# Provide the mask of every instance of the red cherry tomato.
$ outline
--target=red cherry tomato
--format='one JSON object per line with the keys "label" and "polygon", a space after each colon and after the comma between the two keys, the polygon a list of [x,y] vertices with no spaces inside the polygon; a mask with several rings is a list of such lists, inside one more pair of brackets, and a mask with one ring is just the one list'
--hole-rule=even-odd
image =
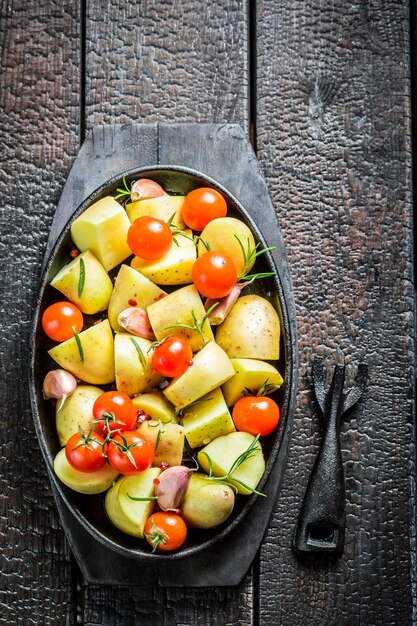
{"label": "red cherry tomato", "polygon": [[193,281],[197,289],[202,295],[212,299],[222,298],[230,293],[237,282],[237,274],[235,266],[232,260],[226,255],[219,252],[212,251],[202,254],[195,262],[192,271],[192,275]]}
{"label": "red cherry tomato", "polygon": [[250,396],[241,398],[237,401],[233,409],[232,416],[237,430],[247,432],[255,435],[260,434],[260,436],[266,435],[273,431],[279,423],[280,415],[279,408],[275,401],[268,397],[258,396],[260,397]]}
{"label": "red cherry tomato", "polygon": [[174,335],[164,340],[154,351],[152,357],[152,366],[154,370],[167,377],[176,377],[182,375],[192,363],[193,354],[190,345],[186,339],[180,335]]}
{"label": "red cherry tomato", "polygon": [[42,327],[47,336],[55,341],[60,342],[68,340],[74,336],[73,326],[78,334],[82,330],[84,321],[81,311],[72,303],[62,301],[51,305],[44,311],[42,318]]}
{"label": "red cherry tomato", "polygon": [[96,430],[103,435],[107,434],[108,430],[112,431],[118,431],[122,432],[132,430],[136,423],[137,411],[135,406],[129,396],[121,392],[115,391],[110,391],[104,393],[97,398],[93,406],[93,414],[94,420],[102,420],[96,424]]}
{"label": "red cherry tomato", "polygon": [[163,257],[170,250],[173,239],[171,230],[167,223],[159,219],[148,216],[143,216],[134,221],[128,230],[127,243],[133,253],[140,258],[147,260],[154,260]]}
{"label": "red cherry tomato", "polygon": [[91,431],[83,431],[83,435],[79,432],[71,436],[65,447],[65,455],[70,465],[75,469],[81,472],[93,472],[99,470],[105,465],[106,461],[103,450],[104,439],[98,434]]}
{"label": "red cherry tomato", "polygon": [[153,547],[153,553],[157,550],[170,551],[177,549],[184,543],[187,535],[187,527],[183,519],[177,514],[165,512],[157,512],[150,516],[145,524],[144,535],[149,544]]}
{"label": "red cherry tomato", "polygon": [[[116,434],[109,443],[107,449],[107,454],[110,465],[116,470],[125,475],[130,475],[137,474],[149,468],[153,462],[154,454],[154,449],[152,445],[133,432],[126,432],[122,434]],[[129,457],[133,457],[133,462]]]}
{"label": "red cherry tomato", "polygon": [[201,231],[208,223],[217,218],[225,217],[227,213],[227,205],[223,196],[216,190],[209,188],[199,188],[190,192],[185,198],[181,213],[182,218],[186,225],[193,230]]}

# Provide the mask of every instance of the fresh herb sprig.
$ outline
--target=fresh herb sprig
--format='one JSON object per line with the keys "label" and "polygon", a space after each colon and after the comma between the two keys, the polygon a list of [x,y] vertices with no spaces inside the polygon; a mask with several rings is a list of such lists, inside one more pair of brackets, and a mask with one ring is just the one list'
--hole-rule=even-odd
{"label": "fresh herb sprig", "polygon": [[201,321],[202,322],[198,321],[194,310],[191,310],[191,315],[193,320],[193,324],[180,324],[182,323],[175,324],[165,327],[164,331],[175,328],[182,328],[194,331],[200,334],[200,336],[205,340],[204,331],[204,326],[207,321],[210,314],[219,303],[220,302],[215,302],[206,312],[204,316]]}
{"label": "fresh herb sprig", "polygon": [[175,237],[177,236],[181,236],[191,241],[195,244],[195,238],[185,233],[185,231],[175,224],[173,222],[174,216],[175,218],[175,214],[174,212],[168,220],[167,223],[171,230],[173,237],[173,243],[179,247],[179,243]]}
{"label": "fresh herb sprig", "polygon": [[279,389],[282,386],[276,384],[268,383],[268,379],[266,379],[258,391],[245,387],[241,392],[243,396],[252,396],[259,397],[263,396],[268,395]]}
{"label": "fresh herb sprig", "polygon": [[117,200],[123,198],[123,204],[125,204],[127,200],[131,198],[131,187],[133,183],[133,180],[129,188],[127,181],[124,175],[122,178],[123,186],[123,188],[118,188],[116,189],[117,195],[114,196],[114,199]]}
{"label": "fresh herb sprig", "polygon": [[209,474],[207,478],[208,479],[228,484],[236,489],[235,485],[229,483],[228,479],[233,481],[245,489],[259,496],[268,497],[263,493],[249,486],[239,479],[235,478],[233,475],[236,470],[246,461],[256,454],[261,452],[261,450],[257,445],[259,438],[259,433],[245,451],[240,454],[234,462],[225,476],[218,477],[213,475],[213,462],[209,455],[204,451],[200,451],[207,459],[209,467]]}
{"label": "fresh herb sprig", "polygon": [[274,276],[275,272],[264,272],[252,274],[248,274],[249,268],[257,257],[269,251],[275,250],[277,246],[268,247],[260,249],[260,241],[252,249],[249,238],[247,238],[247,247],[244,246],[240,238],[235,233],[235,237],[241,249],[244,262],[244,267],[237,281],[252,281],[258,279]]}
{"label": "fresh herb sprig", "polygon": [[168,421],[164,422],[160,419],[159,418],[156,424],[152,424],[151,422],[147,423],[150,428],[154,428],[159,427],[159,428],[156,439],[155,446],[155,451],[156,451],[159,445],[161,438],[162,434],[166,433],[165,432],[163,428],[163,426],[171,422],[172,418],[171,417]]}

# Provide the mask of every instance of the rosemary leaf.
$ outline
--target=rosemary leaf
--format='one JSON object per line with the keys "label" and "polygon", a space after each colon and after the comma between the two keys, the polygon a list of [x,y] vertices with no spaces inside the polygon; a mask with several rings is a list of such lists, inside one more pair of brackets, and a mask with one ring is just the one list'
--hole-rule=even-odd
{"label": "rosemary leaf", "polygon": [[137,351],[141,362],[144,368],[146,368],[147,364],[147,361],[145,356],[141,348],[135,338],[131,337],[130,338]]}
{"label": "rosemary leaf", "polygon": [[134,497],[132,496],[128,493],[127,495],[130,500],[137,501],[150,501],[157,500],[157,496],[139,497]]}
{"label": "rosemary leaf", "polygon": [[79,261],[80,272],[79,272],[78,293],[78,299],[80,299],[82,295],[84,289],[86,276],[85,263],[83,258],[80,258]]}
{"label": "rosemary leaf", "polygon": [[77,347],[79,352],[80,358],[82,363],[84,363],[84,352],[81,340],[76,330],[75,326],[72,327],[72,328]]}

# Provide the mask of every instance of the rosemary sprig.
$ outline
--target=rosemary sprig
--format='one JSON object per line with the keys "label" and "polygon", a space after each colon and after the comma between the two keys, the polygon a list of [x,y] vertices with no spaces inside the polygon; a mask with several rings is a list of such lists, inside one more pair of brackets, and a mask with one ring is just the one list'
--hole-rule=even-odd
{"label": "rosemary sprig", "polygon": [[247,237],[247,245],[246,250],[240,238],[235,234],[235,237],[241,249],[243,257],[244,263],[244,267],[238,279],[239,281],[244,280],[250,280],[252,281],[256,279],[270,277],[276,274],[273,272],[266,272],[248,275],[249,268],[257,257],[269,251],[275,250],[277,246],[268,247],[260,249],[259,250],[260,242],[257,243],[254,248],[251,248],[250,240]]}
{"label": "rosemary sprig", "polygon": [[86,276],[85,263],[83,258],[79,258],[79,266],[80,270],[79,274],[78,291],[78,299],[80,299],[82,295],[84,289]]}
{"label": "rosemary sprig", "polygon": [[197,243],[201,241],[201,242],[204,246],[205,247],[207,252],[209,252],[211,251],[211,247],[208,241],[204,240],[201,236],[196,236],[195,239]]}
{"label": "rosemary sprig", "polygon": [[165,330],[176,328],[183,328],[194,331],[199,333],[202,338],[205,339],[204,334],[204,326],[210,314],[219,303],[220,302],[215,302],[206,312],[201,322],[198,321],[194,310],[191,310],[191,314],[193,321],[193,325],[185,324],[175,324],[165,327],[164,331]]}
{"label": "rosemary sprig", "polygon": [[168,220],[167,223],[171,230],[173,236],[173,240],[175,244],[179,247],[179,244],[175,236],[181,236],[188,239],[194,243],[195,246],[195,241],[194,237],[187,235],[184,230],[180,228],[180,227],[173,223],[173,220],[175,216],[174,212]]}
{"label": "rosemary sprig", "polygon": [[142,366],[145,368],[147,367],[147,361],[145,356],[140,346],[136,340],[135,338],[131,337],[130,338],[138,353]]}
{"label": "rosemary sprig", "polygon": [[232,480],[250,492],[263,497],[268,497],[263,493],[249,486],[239,479],[235,478],[233,474],[241,465],[255,454],[261,452],[260,448],[256,445],[259,439],[259,433],[244,452],[242,452],[233,463],[228,472],[224,476],[218,477],[213,475],[213,465],[212,460],[208,454],[204,451],[200,451],[207,459],[209,467],[209,472],[208,479],[220,482],[227,482],[229,485],[229,480]]}
{"label": "rosemary sprig", "polygon": [[263,383],[259,390],[257,392],[247,387],[244,388],[241,392],[243,396],[252,396],[259,397],[271,394],[272,393],[281,387],[281,385],[273,384],[268,382],[268,377]]}
{"label": "rosemary sprig", "polygon": [[77,347],[79,352],[80,358],[82,363],[84,363],[84,352],[81,340],[78,333],[77,332],[75,326],[72,326],[72,328]]}
{"label": "rosemary sprig", "polygon": [[148,427],[153,428],[159,427],[159,428],[156,439],[155,446],[155,451],[156,451],[159,445],[161,438],[162,434],[166,433],[165,432],[163,428],[164,425],[169,423],[173,420],[172,419],[171,417],[167,422],[161,422],[163,421],[159,418],[156,424],[148,423]]}
{"label": "rosemary sprig", "polygon": [[126,202],[128,198],[129,199],[130,199],[131,193],[131,189],[128,185],[126,181],[125,176],[123,176],[122,179],[124,188],[118,188],[116,189],[117,195],[113,196],[115,200],[119,200],[120,198],[124,198],[124,202]]}

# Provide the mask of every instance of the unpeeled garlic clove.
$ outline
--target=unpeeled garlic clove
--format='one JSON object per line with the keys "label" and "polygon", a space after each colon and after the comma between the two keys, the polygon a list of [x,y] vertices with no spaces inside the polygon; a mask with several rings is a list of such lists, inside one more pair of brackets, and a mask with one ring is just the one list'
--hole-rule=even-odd
{"label": "unpeeled garlic clove", "polygon": [[163,189],[159,184],[152,180],[144,178],[143,179],[136,180],[131,189],[131,200],[135,201],[154,198],[162,196],[167,195]]}
{"label": "unpeeled garlic clove", "polygon": [[128,332],[137,336],[155,341],[155,336],[152,330],[146,311],[138,307],[129,307],[121,312],[118,317],[118,322],[121,327]]}
{"label": "unpeeled garlic clove", "polygon": [[75,377],[67,371],[60,369],[56,369],[47,373],[44,379],[43,386],[43,395],[45,399],[53,398],[61,401],[57,411],[60,410],[66,398],[72,394],[77,387],[77,381]]}
{"label": "unpeeled garlic clove", "polygon": [[160,474],[158,478],[158,482],[155,488],[155,493],[157,497],[157,501],[160,508],[164,511],[177,511],[187,490],[192,474],[194,470],[184,466],[174,466],[167,469]]}
{"label": "unpeeled garlic clove", "polygon": [[209,323],[216,326],[222,323],[240,295],[241,291],[248,283],[237,283],[228,295],[218,300],[212,299],[207,299],[204,306],[206,311],[215,303],[219,303],[211,312],[208,317]]}

